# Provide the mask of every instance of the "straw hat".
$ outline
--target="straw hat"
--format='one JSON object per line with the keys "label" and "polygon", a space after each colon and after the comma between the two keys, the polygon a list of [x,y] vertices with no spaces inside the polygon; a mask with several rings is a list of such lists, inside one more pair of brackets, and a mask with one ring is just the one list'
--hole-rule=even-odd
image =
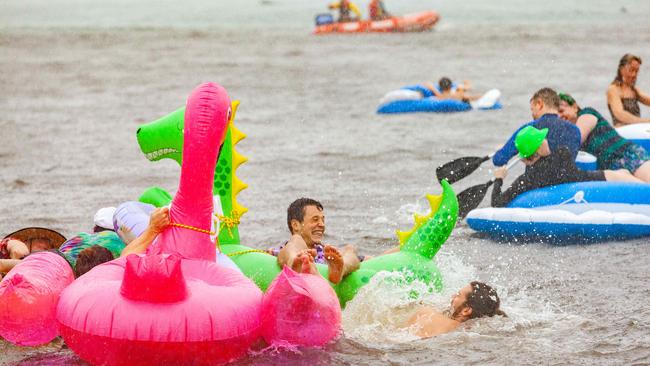
{"label": "straw hat", "polygon": [[13,238],[22,241],[28,245],[31,251],[31,239],[44,239],[49,240],[53,248],[58,248],[67,240],[64,236],[56,231],[50,229],[39,227],[29,227],[27,228],[23,228],[5,236],[5,238]]}

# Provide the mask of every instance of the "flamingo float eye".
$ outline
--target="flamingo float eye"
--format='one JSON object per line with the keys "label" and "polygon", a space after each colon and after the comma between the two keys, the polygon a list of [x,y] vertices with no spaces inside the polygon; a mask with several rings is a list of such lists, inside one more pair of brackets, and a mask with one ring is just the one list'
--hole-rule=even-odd
{"label": "flamingo float eye", "polygon": [[227,114],[227,121],[230,121],[231,120],[232,112],[232,107],[229,107]]}

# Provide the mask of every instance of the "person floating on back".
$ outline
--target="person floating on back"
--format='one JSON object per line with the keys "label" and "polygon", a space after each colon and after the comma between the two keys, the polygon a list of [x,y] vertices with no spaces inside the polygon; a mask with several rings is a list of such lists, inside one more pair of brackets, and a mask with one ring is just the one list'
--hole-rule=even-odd
{"label": "person floating on back", "polygon": [[480,96],[467,94],[467,93],[471,88],[469,81],[465,80],[463,84],[455,86],[451,79],[447,77],[442,77],[438,82],[437,87],[430,83],[425,83],[424,86],[431,91],[436,98],[443,100],[447,99],[463,101],[463,102],[468,103],[472,101],[480,99]]}

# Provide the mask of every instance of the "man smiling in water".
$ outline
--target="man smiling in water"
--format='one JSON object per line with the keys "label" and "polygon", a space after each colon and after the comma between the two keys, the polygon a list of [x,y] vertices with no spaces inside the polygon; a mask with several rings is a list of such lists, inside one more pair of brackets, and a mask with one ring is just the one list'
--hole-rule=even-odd
{"label": "man smiling in water", "polygon": [[325,230],[325,218],[322,203],[309,198],[300,198],[292,203],[287,210],[287,223],[292,236],[285,244],[269,250],[270,253],[278,257],[278,264],[282,267],[286,265],[298,272],[317,274],[318,272],[314,263],[328,264],[329,280],[334,283],[339,283],[343,277],[359,268],[362,258],[357,257],[356,249],[351,245],[347,245],[340,250],[330,245],[322,244]]}
{"label": "man smiling in water", "polygon": [[474,281],[464,287],[452,296],[449,309],[442,313],[430,306],[422,307],[409,319],[408,324],[415,335],[424,338],[435,336],[455,330],[462,323],[468,320],[487,316],[491,317],[495,315],[506,316],[504,312],[500,310],[500,300],[496,291],[490,286],[482,282]]}

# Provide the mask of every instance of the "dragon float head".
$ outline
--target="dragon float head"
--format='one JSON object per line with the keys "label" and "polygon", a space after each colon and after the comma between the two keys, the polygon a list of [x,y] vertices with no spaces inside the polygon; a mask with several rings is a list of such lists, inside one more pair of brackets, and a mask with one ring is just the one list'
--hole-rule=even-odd
{"label": "dragon float head", "polygon": [[[214,174],[213,195],[218,196],[223,211],[219,219],[222,226],[219,231],[219,244],[239,243],[239,236],[237,227],[240,217],[248,210],[237,202],[236,195],[248,186],[240,181],[235,174],[236,169],[248,159],[235,151],[235,145],[246,137],[234,124],[236,112],[240,102],[236,100],[231,103],[232,112],[228,124],[226,135],[221,147]],[[184,121],[185,108],[183,107],[155,121],[141,125],[138,129],[137,138],[141,150],[150,161],[157,161],[166,158],[174,160],[181,166],[182,160]],[[171,199],[171,195],[158,187],[151,187],[140,197],[143,202],[151,203],[157,206],[166,205]]]}
{"label": "dragon float head", "polygon": [[157,120],[140,126],[137,131],[137,139],[140,147],[146,158],[151,161],[157,161],[166,158],[174,159],[180,166],[182,162],[183,136],[185,107],[183,107]]}

